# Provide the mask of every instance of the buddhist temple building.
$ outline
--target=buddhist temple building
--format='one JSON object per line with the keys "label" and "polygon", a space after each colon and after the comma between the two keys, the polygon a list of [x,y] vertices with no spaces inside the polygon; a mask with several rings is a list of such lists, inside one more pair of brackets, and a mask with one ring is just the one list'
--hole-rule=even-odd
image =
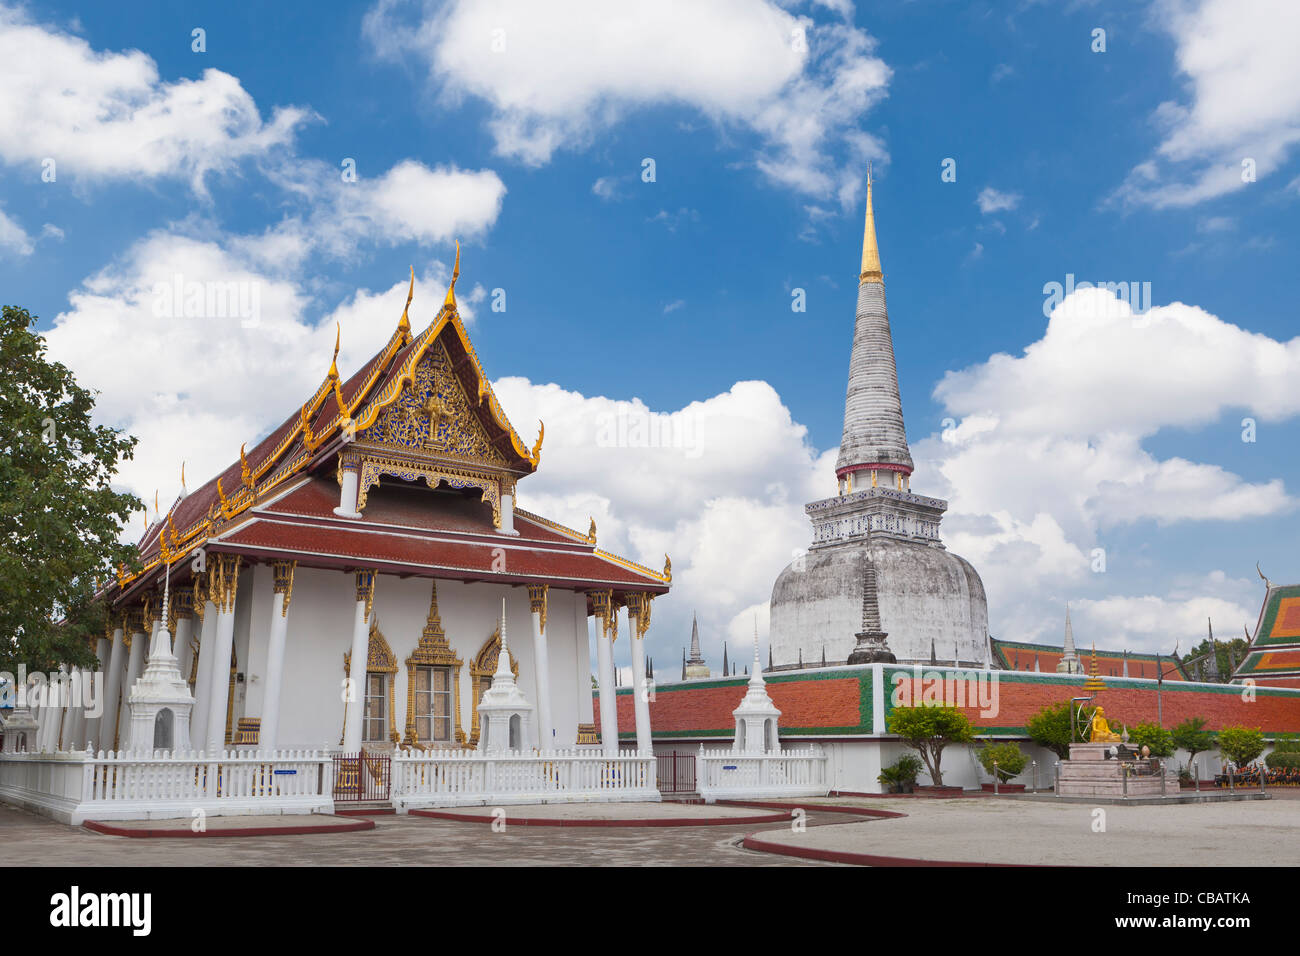
{"label": "buddhist temple building", "polygon": [[[459,249],[451,285],[433,321],[418,334],[409,323],[411,296],[386,346],[346,379],[332,362],[316,390],[275,429],[157,519],[139,543],[143,572],[123,575],[101,595],[110,603],[112,626],[99,645],[111,705],[86,729],[93,749],[128,747],[129,695],[143,671],[145,652],[164,619],[193,698],[192,747],[212,753],[227,747],[334,749],[349,753],[412,748],[478,748],[482,735],[478,708],[499,670],[502,620],[509,624],[509,666],[521,699],[531,706],[518,747],[549,750],[599,744],[593,707],[590,641],[594,629],[607,728],[614,727],[615,643],[620,615],[635,683],[645,680],[644,642],[653,598],[669,592],[670,569],[653,570],[598,548],[594,522],[585,534],[517,507],[517,486],[542,464],[543,424],[530,447],[515,430],[501,407],[456,308]],[[634,737],[649,747],[648,711],[638,707]],[[606,731],[603,747],[617,749],[617,734]]]}
{"label": "buddhist temple building", "polygon": [[[947,502],[912,493],[913,464],[906,436],[873,209],[873,188],[869,175],[862,256],[841,444],[836,466],[837,496],[809,503],[805,509],[813,525],[813,540],[806,555],[799,555],[775,580],[770,601],[770,636],[775,669],[799,665],[799,661],[862,662],[866,659],[929,662],[933,647],[941,660],[981,666],[987,657],[988,617],[983,581],[971,564],[945,549],[938,530]],[[877,625],[864,630],[863,608]]]}

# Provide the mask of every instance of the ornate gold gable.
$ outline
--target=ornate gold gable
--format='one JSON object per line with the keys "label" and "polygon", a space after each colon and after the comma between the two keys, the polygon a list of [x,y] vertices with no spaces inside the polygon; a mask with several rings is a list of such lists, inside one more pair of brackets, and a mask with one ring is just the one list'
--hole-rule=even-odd
{"label": "ornate gold gable", "polygon": [[[501,649],[500,630],[499,625],[475,655],[470,664],[470,669],[472,693],[471,724],[469,747],[473,750],[477,745],[480,730],[478,707],[483,691],[490,685],[498,664]],[[516,658],[511,651],[509,660],[512,673],[518,678],[519,666]]]}
{"label": "ornate gold gable", "polygon": [[[369,634],[366,669],[367,673],[381,673],[388,674],[388,737],[395,744],[399,743],[401,738],[396,729],[394,704],[395,686],[395,676],[398,671],[398,664],[389,644],[377,625],[377,621],[372,617]],[[351,677],[351,650],[344,653],[345,677]],[[361,675],[361,692],[363,700],[365,696],[365,675]],[[344,713],[344,735],[346,732],[346,707]]]}
{"label": "ornate gold gable", "polygon": [[445,481],[450,487],[479,489],[483,500],[492,505],[494,525],[500,527],[500,498],[503,493],[513,493],[514,477],[507,472],[509,464],[503,454],[492,444],[453,368],[444,343],[433,341],[409,376],[402,378],[398,397],[379,412],[373,424],[357,432],[355,443],[343,458],[359,467],[358,510],[364,509],[369,490],[384,474],[410,481],[422,479],[432,488]]}
{"label": "ornate gold gable", "polygon": [[464,746],[465,736],[462,727],[460,711],[460,670],[463,662],[450,647],[441,624],[437,601],[437,580],[432,581],[430,606],[427,621],[415,650],[406,660],[408,693],[404,745],[414,747],[422,747],[417,734],[415,716],[415,669],[420,666],[446,666],[452,669],[454,737],[457,746]]}

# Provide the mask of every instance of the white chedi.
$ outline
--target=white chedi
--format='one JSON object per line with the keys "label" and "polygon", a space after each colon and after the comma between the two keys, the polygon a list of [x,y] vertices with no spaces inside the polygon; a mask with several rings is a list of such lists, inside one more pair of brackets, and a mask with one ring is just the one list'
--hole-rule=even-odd
{"label": "white chedi", "polygon": [[171,638],[166,617],[167,602],[164,598],[164,619],[156,624],[151,640],[145,671],[135,683],[129,697],[131,722],[128,740],[130,751],[169,751],[182,752],[190,750],[190,722],[194,701],[188,685],[180,673],[178,661],[172,652]]}
{"label": "white chedi", "polygon": [[503,598],[500,629],[501,643],[496,670],[490,687],[486,690],[478,707],[481,728],[478,749],[482,754],[529,749],[535,746],[532,706],[518,685],[510,665],[504,598]]}
{"label": "white chedi", "polygon": [[768,695],[761,670],[757,633],[755,629],[754,652],[754,661],[745,697],[733,712],[736,726],[733,750],[740,753],[751,753],[780,752],[778,728],[781,712]]}

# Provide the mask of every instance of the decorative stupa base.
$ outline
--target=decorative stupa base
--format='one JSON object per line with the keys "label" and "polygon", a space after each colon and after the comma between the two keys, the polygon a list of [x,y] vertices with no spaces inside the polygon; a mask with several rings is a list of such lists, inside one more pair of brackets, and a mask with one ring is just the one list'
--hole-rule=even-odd
{"label": "decorative stupa base", "polygon": [[896,657],[889,649],[883,634],[861,633],[856,635],[858,642],[847,658],[847,663],[851,665],[874,663],[896,663]]}
{"label": "decorative stupa base", "polygon": [[596,746],[600,745],[600,738],[594,723],[580,723],[577,727],[577,735],[576,744],[579,746],[585,746],[589,745]]}

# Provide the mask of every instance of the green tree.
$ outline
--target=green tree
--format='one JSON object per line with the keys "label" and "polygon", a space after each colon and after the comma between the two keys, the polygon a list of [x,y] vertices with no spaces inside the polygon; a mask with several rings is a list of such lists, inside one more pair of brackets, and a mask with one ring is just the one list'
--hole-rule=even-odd
{"label": "green tree", "polygon": [[895,707],[888,718],[888,730],[901,738],[907,745],[918,751],[935,786],[942,786],[941,759],[942,752],[947,745],[957,743],[971,743],[974,739],[974,729],[968,717],[958,708],[920,705],[912,707]]}
{"label": "green tree", "polygon": [[1060,703],[1043,707],[1027,722],[1026,729],[1032,741],[1052,751],[1061,759],[1069,759],[1069,745],[1072,740],[1086,740],[1088,730],[1084,729],[1084,736],[1072,735],[1072,703],[1067,700]]}
{"label": "green tree", "polygon": [[1151,723],[1139,723],[1129,729],[1129,744],[1140,750],[1143,745],[1149,747],[1151,755],[1155,757],[1166,758],[1172,756],[1176,748],[1172,732],[1164,729],[1157,724]]}
{"label": "green tree", "polygon": [[1247,766],[1263,752],[1265,745],[1263,734],[1258,728],[1251,729],[1241,726],[1225,727],[1218,732],[1218,750],[1238,769]]}
{"label": "green tree", "polygon": [[[1244,658],[1249,644],[1243,637],[1226,640],[1215,640],[1215,656],[1218,667],[1217,682],[1226,683],[1230,680],[1234,662],[1240,663]],[[1202,679],[1207,681],[1211,679],[1209,673],[1209,657],[1187,668],[1190,678],[1197,679],[1198,668]],[[1211,643],[1208,637],[1200,643],[1189,650],[1184,659],[1191,660],[1202,655],[1208,655],[1211,650]]]}
{"label": "green tree", "polygon": [[92,424],[93,393],[79,386],[68,368],[47,358],[44,338],[32,330],[37,319],[21,308],[4,305],[0,322],[0,670],[15,672],[20,661],[31,671],[52,671],[60,664],[92,666],[95,660],[90,640],[103,634],[107,611],[94,597],[96,577],[106,584],[120,564],[137,568],[134,548],[118,541],[121,530],[130,515],[142,507],[139,499],[110,487],[120,462],[131,457],[135,439],[111,428]]}
{"label": "green tree", "polygon": [[987,773],[994,776],[996,762],[996,775],[1003,784],[1023,771],[1029,759],[1015,742],[1008,741],[1000,743],[987,742],[979,751],[978,756],[981,764]]}
{"label": "green tree", "polygon": [[1175,726],[1172,732],[1173,742],[1177,748],[1188,751],[1189,755],[1188,766],[1193,766],[1197,754],[1214,749],[1215,743],[1215,734],[1211,731],[1204,729],[1207,722],[1203,717],[1193,717]]}

